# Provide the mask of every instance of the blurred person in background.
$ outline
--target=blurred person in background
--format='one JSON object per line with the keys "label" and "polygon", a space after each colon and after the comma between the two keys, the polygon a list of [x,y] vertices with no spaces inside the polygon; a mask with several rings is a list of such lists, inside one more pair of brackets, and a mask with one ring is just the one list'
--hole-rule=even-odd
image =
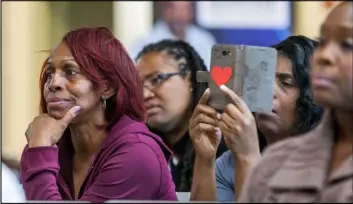
{"label": "blurred person in background", "polygon": [[[210,94],[208,90],[204,95],[191,120],[190,131],[196,151],[196,160],[194,169],[194,179],[191,196],[191,200],[215,201],[226,202],[238,199],[245,179],[250,172],[251,168],[256,164],[261,157],[260,153],[262,150],[259,145],[259,136],[265,138],[268,145],[273,144],[279,141],[308,131],[317,125],[321,118],[323,113],[323,109],[315,104],[310,90],[309,75],[310,64],[314,51],[318,44],[317,42],[306,37],[302,36],[292,36],[271,47],[276,49],[278,53],[276,73],[276,79],[273,102],[273,109],[272,113],[255,113],[255,117],[250,111],[245,102],[232,91],[226,87],[220,87],[229,97],[233,102],[228,105],[218,120],[216,111],[207,105],[207,100]],[[229,150],[215,161],[215,153],[219,140],[214,130],[215,127],[219,127]],[[204,124],[202,129],[195,128],[200,124]]]}
{"label": "blurred person in background", "polygon": [[133,44],[129,50],[132,58],[135,58],[142,49],[142,48],[148,44],[157,42],[164,39],[180,39],[185,41],[191,44],[200,55],[204,61],[207,69],[209,69],[209,65],[211,57],[211,49],[214,44],[216,44],[216,40],[211,33],[193,24],[192,21],[194,13],[193,10],[193,2],[187,1],[161,1],[162,7],[162,13],[161,17],[155,24],[153,28],[150,32],[147,37],[138,40]]}
{"label": "blurred person in background", "polygon": [[318,126],[309,132],[299,137],[288,138],[269,147],[246,181],[238,202],[253,202],[258,203],[262,202],[305,203],[353,203],[353,131],[352,127],[353,119],[353,3],[348,1],[339,4],[328,14],[320,29],[319,46],[314,52],[310,75],[311,89],[314,101],[325,109],[324,115]]}
{"label": "blurred person in background", "polygon": [[100,203],[109,200],[121,199],[132,200],[177,200],[175,189],[168,167],[168,162],[171,157],[171,152],[159,137],[150,132],[145,124],[145,110],[143,102],[143,92],[139,76],[133,62],[129,57],[123,46],[106,27],[82,28],[67,33],[57,47],[52,50],[48,59],[44,62],[40,79],[41,97],[41,114],[30,123],[26,132],[27,144],[22,154],[21,163],[21,179],[28,200],[80,200]]}
{"label": "blurred person in background", "polygon": [[[207,89],[208,83],[200,83],[196,81],[196,75],[197,71],[206,71],[206,67],[203,60],[189,43],[181,40],[163,40],[148,45],[139,52],[136,61],[136,66],[142,80],[144,89],[144,99],[147,117],[147,124],[151,131],[160,136],[167,145],[173,151],[173,158],[170,163],[170,168],[176,188],[177,192],[190,192],[193,173],[194,159],[195,155],[188,131],[189,121],[192,113],[202,94]],[[217,150],[217,156],[227,150],[223,142]]]}
{"label": "blurred person in background", "polygon": [[14,202],[15,203],[20,202],[24,202],[26,201],[24,192],[22,186],[19,181],[15,174],[12,171],[6,164],[2,162],[2,194],[1,198],[3,203],[10,203]]}

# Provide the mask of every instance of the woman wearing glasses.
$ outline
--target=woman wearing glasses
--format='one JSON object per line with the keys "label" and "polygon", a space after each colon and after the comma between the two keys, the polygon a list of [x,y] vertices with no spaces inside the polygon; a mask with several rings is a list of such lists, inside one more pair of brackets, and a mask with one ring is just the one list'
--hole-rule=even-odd
{"label": "woman wearing glasses", "polygon": [[[193,112],[195,107],[203,93],[207,88],[207,83],[198,83],[196,80],[196,71],[207,71],[205,64],[196,51],[186,42],[179,40],[164,40],[153,44],[148,45],[137,55],[137,68],[143,82],[144,90],[144,101],[146,109],[147,119],[147,123],[151,131],[161,136],[166,144],[173,152],[174,156],[170,163],[170,168],[177,191],[182,192],[189,192],[191,187],[194,162],[194,153],[188,130],[189,120]],[[226,150],[225,146],[222,142],[217,153],[218,156]]]}

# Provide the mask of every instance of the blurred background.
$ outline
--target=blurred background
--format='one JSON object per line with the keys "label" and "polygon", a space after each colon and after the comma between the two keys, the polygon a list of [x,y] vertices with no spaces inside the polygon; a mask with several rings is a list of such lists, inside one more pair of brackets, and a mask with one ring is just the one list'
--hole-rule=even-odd
{"label": "blurred background", "polygon": [[[114,1],[85,2],[65,1],[42,2],[28,1],[26,2],[2,2],[1,18],[2,22],[2,138],[2,157],[14,161],[19,161],[21,153],[26,142],[24,133],[28,125],[39,112],[39,75],[41,66],[47,54],[40,50],[49,50],[59,43],[65,33],[76,28],[86,26],[104,26],[110,28],[116,36],[125,45],[132,58],[148,42],[154,41],[172,35],[165,30],[166,24],[173,28],[173,35],[185,39],[190,42],[201,55],[208,64],[209,62],[210,48],[214,43],[243,44],[265,46],[273,44],[293,34],[301,34],[313,38],[319,36],[319,27],[331,7],[338,3],[337,1],[273,2],[269,1],[257,2],[231,2],[213,1],[192,2],[181,4],[163,4],[163,2],[143,1],[134,2]],[[189,29],[189,34],[185,37],[180,30]]]}

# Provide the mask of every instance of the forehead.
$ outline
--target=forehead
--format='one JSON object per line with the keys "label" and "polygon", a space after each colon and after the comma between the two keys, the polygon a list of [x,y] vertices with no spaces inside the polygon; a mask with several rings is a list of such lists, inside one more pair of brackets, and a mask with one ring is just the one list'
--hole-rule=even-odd
{"label": "forehead", "polygon": [[176,71],[178,66],[178,62],[177,62],[164,51],[160,52],[154,52],[148,53],[142,56],[137,62],[136,67],[140,75],[141,76],[145,76],[154,73],[158,72],[163,73],[167,72]]}
{"label": "forehead", "polygon": [[66,43],[61,42],[61,43],[54,48],[51,53],[48,59],[48,62],[60,61],[65,60],[74,60],[74,59],[70,50]]}
{"label": "forehead", "polygon": [[323,25],[324,26],[343,26],[353,28],[353,3],[349,2],[345,2],[336,6],[328,15]]}
{"label": "forehead", "polygon": [[277,59],[277,63],[276,72],[279,73],[283,73],[292,74],[292,63],[289,58],[281,55],[279,55]]}

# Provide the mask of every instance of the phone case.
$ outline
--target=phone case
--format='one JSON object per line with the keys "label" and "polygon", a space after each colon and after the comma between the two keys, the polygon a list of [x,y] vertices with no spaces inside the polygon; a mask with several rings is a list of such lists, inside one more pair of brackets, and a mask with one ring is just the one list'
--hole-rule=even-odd
{"label": "phone case", "polygon": [[249,108],[253,112],[272,112],[272,104],[275,78],[277,59],[277,52],[274,48],[242,45],[222,45],[218,44],[213,46],[211,53],[211,65],[208,82],[211,93],[209,105],[217,110],[217,111],[222,112],[225,107],[230,101],[229,97],[224,92],[220,90],[219,86],[223,84],[232,90],[245,101]]}

